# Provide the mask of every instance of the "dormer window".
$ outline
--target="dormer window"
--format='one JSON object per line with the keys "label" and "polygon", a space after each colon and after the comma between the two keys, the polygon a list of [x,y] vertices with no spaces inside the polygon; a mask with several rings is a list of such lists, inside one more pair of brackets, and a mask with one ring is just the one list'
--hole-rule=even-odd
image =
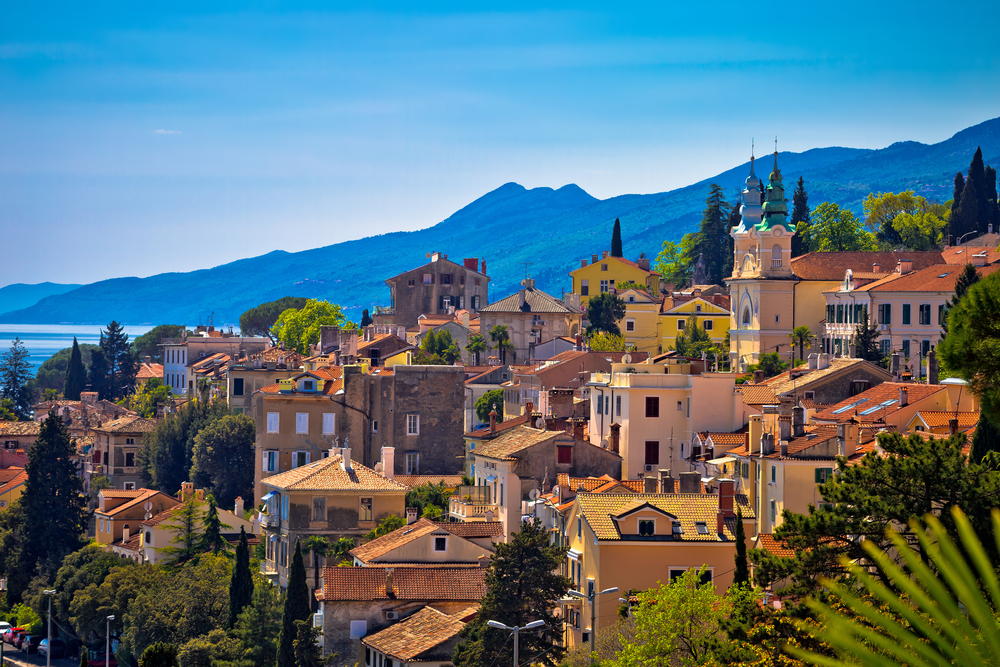
{"label": "dormer window", "polygon": [[675,538],[683,535],[683,529],[680,521],[673,521],[672,532]]}
{"label": "dormer window", "polygon": [[639,536],[653,536],[655,533],[655,520],[650,519],[648,520],[639,520],[638,524]]}
{"label": "dormer window", "polygon": [[695,524],[698,534],[703,535],[707,535],[708,531],[707,522],[698,521],[700,522],[695,522]]}
{"label": "dormer window", "polygon": [[315,391],[315,384],[313,380],[302,380],[302,391]]}

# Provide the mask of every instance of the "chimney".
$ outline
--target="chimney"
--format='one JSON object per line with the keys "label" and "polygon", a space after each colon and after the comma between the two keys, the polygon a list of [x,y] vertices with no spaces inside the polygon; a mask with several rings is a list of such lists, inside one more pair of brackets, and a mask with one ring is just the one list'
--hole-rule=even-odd
{"label": "chimney", "polygon": [[204,491],[203,489],[199,489],[194,492],[194,493],[196,500],[200,502],[204,500]]}
{"label": "chimney", "polygon": [[592,264],[596,264],[598,261],[598,255],[594,254],[591,257],[592,261],[591,262]]}
{"label": "chimney", "polygon": [[381,447],[381,458],[383,471],[383,475],[390,480],[394,478],[394,447]]}
{"label": "chimney", "polygon": [[800,437],[804,435],[804,419],[805,409],[801,406],[795,406],[792,411],[792,437]]}
{"label": "chimney", "polygon": [[973,265],[977,267],[981,267],[986,266],[987,262],[987,255],[985,251],[983,251],[973,255],[972,260]]}
{"label": "chimney", "polygon": [[759,384],[763,382],[765,378],[763,370],[754,370],[754,383]]}
{"label": "chimney", "polygon": [[731,479],[720,479],[718,482],[718,489],[719,511],[726,517],[731,517],[735,516],[735,481]]}
{"label": "chimney", "polygon": [[779,439],[786,442],[791,436],[791,420],[785,417],[779,417],[778,425],[779,429]]}
{"label": "chimney", "polygon": [[718,534],[723,534],[725,526],[725,517],[722,511],[720,509],[717,513],[717,526],[716,526]]}
{"label": "chimney", "polygon": [[890,371],[893,376],[893,381],[899,382],[901,378],[902,355],[897,352],[893,352],[891,356],[891,366]]}
{"label": "chimney", "polygon": [[487,275],[487,271],[485,258],[484,257],[481,261],[481,266],[480,273],[483,275]]}
{"label": "chimney", "polygon": [[123,526],[123,530],[122,543],[124,544],[128,542],[130,538],[130,528],[128,523]]}
{"label": "chimney", "polygon": [[680,480],[679,488],[681,493],[696,494],[701,492],[701,473],[697,472],[683,472],[679,474]]}
{"label": "chimney", "polygon": [[610,253],[609,251],[603,251],[602,255],[602,259],[606,259],[609,257]]}
{"label": "chimney", "polygon": [[779,443],[779,455],[783,458],[788,456],[788,444],[787,440],[781,440]]}
{"label": "chimney", "polygon": [[957,418],[953,418],[948,420],[949,430],[949,435],[953,436],[958,433],[958,428],[959,422]]}
{"label": "chimney", "polygon": [[828,368],[830,364],[830,357],[829,353],[821,353],[818,360],[818,370],[822,370]]}
{"label": "chimney", "polygon": [[615,453],[619,453],[620,449],[620,434],[621,424],[615,422],[610,425],[610,450]]}
{"label": "chimney", "polygon": [[928,353],[928,384],[935,385],[939,384],[939,364],[934,347],[932,346]]}
{"label": "chimney", "polygon": [[406,525],[409,525],[417,521],[417,507],[406,507]]}
{"label": "chimney", "polygon": [[648,494],[653,494],[657,492],[657,478],[652,476],[647,476],[643,478],[644,482],[644,492]]}
{"label": "chimney", "polygon": [[144,358],[144,362],[147,364],[151,364],[152,362],[152,356],[150,355],[146,355]]}
{"label": "chimney", "polygon": [[899,392],[898,405],[900,408],[904,407],[908,405],[908,388],[904,386],[899,388]]}
{"label": "chimney", "polygon": [[856,358],[856,344],[852,342],[852,343],[849,344],[848,348],[848,352],[849,358],[853,358],[852,359]]}
{"label": "chimney", "polygon": [[581,259],[580,269],[581,268],[585,268],[588,264],[587,260],[585,259]]}
{"label": "chimney", "polygon": [[585,419],[576,419],[573,423],[574,430],[573,435],[575,440],[585,440]]}
{"label": "chimney", "polygon": [[345,472],[349,472],[353,469],[352,467],[351,448],[345,446],[342,450],[342,460],[341,464],[342,468]]}
{"label": "chimney", "polygon": [[880,273],[881,271],[881,267],[880,263],[876,262],[872,264],[872,272],[875,273]]}
{"label": "chimney", "polygon": [[467,310],[463,310],[462,317],[462,326],[467,329],[470,327],[470,314]]}
{"label": "chimney", "polygon": [[755,448],[760,454],[761,441],[763,430],[763,420],[761,415],[751,415],[748,432],[748,453],[752,454]]}
{"label": "chimney", "polygon": [[495,434],[496,430],[497,413],[494,405],[494,407],[489,414],[490,418],[490,425],[489,429],[491,435]]}
{"label": "chimney", "polygon": [[897,272],[904,275],[912,271],[912,259],[899,259],[897,266]]}
{"label": "chimney", "polygon": [[519,290],[519,305],[521,309],[524,309],[526,302],[526,290],[523,288]]}
{"label": "chimney", "polygon": [[525,414],[530,415],[534,413],[534,405],[532,401],[527,401],[525,404]]}
{"label": "chimney", "polygon": [[773,454],[775,449],[774,444],[774,433],[764,433],[761,437],[761,454],[766,455]]}
{"label": "chimney", "polygon": [[242,497],[237,497],[235,501],[234,509],[234,513],[238,518],[243,518],[244,512],[244,502]]}
{"label": "chimney", "polygon": [[808,357],[808,370],[816,370],[818,366],[818,361],[819,353],[811,353]]}
{"label": "chimney", "polygon": [[394,584],[393,579],[393,572],[394,568],[386,568],[386,578],[385,585],[386,593],[387,597],[391,598],[395,598]]}
{"label": "chimney", "polygon": [[657,491],[662,494],[669,493],[674,493],[674,482],[669,469],[659,469],[657,472]]}
{"label": "chimney", "polygon": [[582,349],[582,335],[578,333],[575,337],[575,351],[581,351]]}
{"label": "chimney", "polygon": [[637,261],[638,268],[644,270],[649,271],[650,267],[650,260],[646,257],[644,253],[640,253],[640,257]]}
{"label": "chimney", "polygon": [[181,486],[180,495],[180,500],[184,502],[194,495],[193,492],[193,483],[187,482],[183,482]]}
{"label": "chimney", "polygon": [[473,271],[478,272],[479,262],[477,258],[464,258],[463,263],[465,268]]}

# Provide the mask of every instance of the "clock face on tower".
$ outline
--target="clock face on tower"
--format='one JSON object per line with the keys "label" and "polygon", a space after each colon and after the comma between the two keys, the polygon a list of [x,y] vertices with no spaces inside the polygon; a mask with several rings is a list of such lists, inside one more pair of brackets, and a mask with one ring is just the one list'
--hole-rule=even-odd
{"label": "clock face on tower", "polygon": [[783,232],[782,228],[778,227],[773,230],[773,234],[776,238],[781,236]]}

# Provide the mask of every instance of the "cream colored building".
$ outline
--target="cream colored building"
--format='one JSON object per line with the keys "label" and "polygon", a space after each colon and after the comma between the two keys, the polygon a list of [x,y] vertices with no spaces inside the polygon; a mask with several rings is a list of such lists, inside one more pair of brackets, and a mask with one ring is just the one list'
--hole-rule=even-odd
{"label": "cream colored building", "polygon": [[622,479],[634,479],[661,468],[682,472],[690,469],[691,444],[699,431],[732,432],[742,427],[742,401],[735,391],[735,375],[726,373],[692,374],[690,364],[669,360],[665,363],[612,364],[611,372],[592,373],[590,383],[590,439],[593,444],[604,446],[622,455]]}
{"label": "cream colored building", "polygon": [[652,353],[660,352],[658,337],[658,317],[661,300],[646,290],[630,288],[620,292],[618,296],[625,302],[626,312],[624,319],[618,324],[624,339],[625,343],[637,350]]}
{"label": "cream colored building", "polygon": [[489,333],[497,324],[506,326],[510,340],[515,349],[513,354],[508,353],[505,362],[510,363],[525,363],[534,358],[534,347],[538,344],[556,337],[574,337],[581,332],[583,313],[576,295],[567,295],[565,300],[555,298],[536,288],[533,279],[521,280],[521,290],[480,309],[480,329],[482,337],[489,341]]}

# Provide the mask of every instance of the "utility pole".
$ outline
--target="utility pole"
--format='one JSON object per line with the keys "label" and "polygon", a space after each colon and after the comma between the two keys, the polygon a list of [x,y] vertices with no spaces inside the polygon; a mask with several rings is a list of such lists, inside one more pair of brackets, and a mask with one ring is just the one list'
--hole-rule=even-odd
{"label": "utility pole", "polygon": [[514,626],[509,626],[494,620],[489,620],[487,623],[488,627],[513,632],[513,663],[514,667],[518,667],[519,661],[519,632],[523,630],[528,630],[540,627],[545,624],[544,620],[539,619],[520,627]]}
{"label": "utility pole", "polygon": [[596,661],[594,657],[595,647],[596,623],[596,615],[595,600],[596,596],[611,593],[616,593],[620,590],[616,587],[612,587],[596,593],[596,588],[591,590],[588,596],[583,593],[575,590],[569,590],[567,594],[580,599],[589,601],[591,614],[591,621],[589,637],[590,642],[591,664],[596,666]]}
{"label": "utility pole", "polygon": [[48,612],[46,649],[46,667],[50,667],[51,663],[52,644],[51,641],[52,636],[51,633],[51,615],[52,597],[56,594],[56,590],[43,590],[43,594],[47,596],[48,600]]}

